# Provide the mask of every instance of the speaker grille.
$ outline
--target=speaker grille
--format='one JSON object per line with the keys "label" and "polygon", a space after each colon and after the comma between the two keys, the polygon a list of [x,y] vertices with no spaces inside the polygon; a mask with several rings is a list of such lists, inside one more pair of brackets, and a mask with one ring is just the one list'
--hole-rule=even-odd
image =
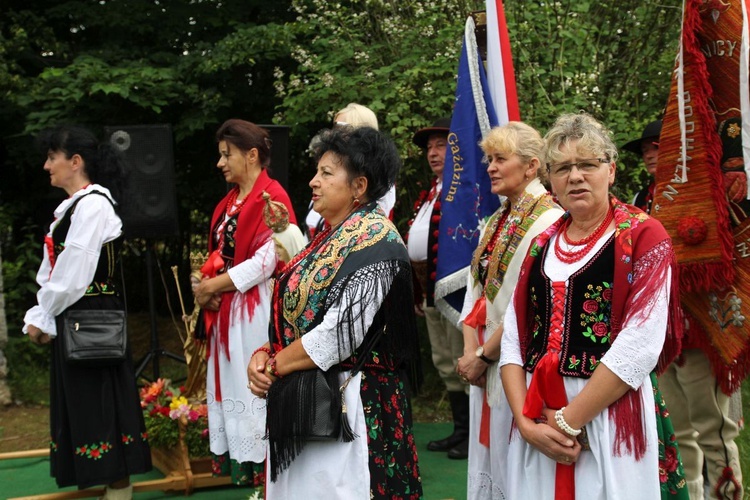
{"label": "speaker grille", "polygon": [[172,131],[170,125],[131,125],[105,127],[105,135],[114,147],[122,152],[126,164],[127,180],[123,196],[121,216],[123,220],[125,237],[160,238],[177,234],[178,226]]}

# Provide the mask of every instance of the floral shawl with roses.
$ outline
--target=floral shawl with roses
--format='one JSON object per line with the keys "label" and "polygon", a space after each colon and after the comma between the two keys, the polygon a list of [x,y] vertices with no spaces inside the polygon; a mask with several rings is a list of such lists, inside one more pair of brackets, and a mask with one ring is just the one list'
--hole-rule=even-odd
{"label": "floral shawl with roses", "polygon": [[[354,211],[340,224],[319,233],[311,243],[282,270],[274,288],[269,336],[273,352],[278,352],[320,324],[329,309],[343,302],[350,306],[340,309],[336,333],[341,362],[327,371],[326,376],[337,381],[340,370],[350,369],[364,356],[364,370],[386,371],[418,366],[418,348],[412,300],[411,266],[405,245],[394,225],[374,202]],[[277,473],[286,468],[305,445],[304,430],[291,437],[284,429],[312,429],[316,405],[313,392],[305,389],[303,377],[284,376],[272,384],[268,397],[268,425],[272,468]],[[385,298],[372,323],[365,325],[364,306],[375,294],[378,289]],[[367,332],[363,341],[351,356],[346,355],[346,346],[357,345],[353,328],[359,322]],[[367,266],[382,263],[376,270]],[[336,382],[336,396],[340,398]]]}
{"label": "floral shawl with roses", "polygon": [[[669,236],[661,224],[636,207],[626,204],[611,195],[610,206],[614,212],[615,230],[615,262],[610,323],[611,333],[609,344],[613,343],[623,326],[636,312],[650,309],[654,296],[667,278],[671,269],[671,284],[669,304],[669,317],[664,345],[656,367],[657,373],[661,373],[679,353],[683,328],[679,297],[677,267]],[[542,254],[541,250],[560,229],[570,215],[567,211],[559,220],[540,235],[533,244],[523,264],[515,297],[515,305],[522,356],[525,360],[533,332],[534,322],[528,313],[531,306],[528,295],[530,270],[535,259]],[[639,397],[632,389],[609,408],[610,418],[616,423],[617,431],[615,442],[616,454],[622,445],[638,459],[643,455],[646,446]]]}

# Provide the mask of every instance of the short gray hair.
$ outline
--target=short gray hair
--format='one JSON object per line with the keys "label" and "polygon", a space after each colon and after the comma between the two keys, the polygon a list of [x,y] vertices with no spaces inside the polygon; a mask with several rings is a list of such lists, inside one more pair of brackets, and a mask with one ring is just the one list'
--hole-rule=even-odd
{"label": "short gray hair", "polygon": [[564,145],[569,146],[571,142],[578,141],[577,148],[592,153],[593,157],[603,158],[611,162],[616,161],[618,157],[617,149],[611,137],[611,133],[603,124],[587,113],[582,112],[564,114],[560,116],[549,130],[545,136],[545,157],[548,165],[558,163],[561,159],[560,148]]}

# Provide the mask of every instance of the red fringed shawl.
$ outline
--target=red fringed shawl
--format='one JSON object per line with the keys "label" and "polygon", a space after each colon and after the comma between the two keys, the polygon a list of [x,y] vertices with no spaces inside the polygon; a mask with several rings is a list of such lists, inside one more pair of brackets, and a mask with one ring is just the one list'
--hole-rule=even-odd
{"label": "red fringed shawl", "polygon": [[[252,257],[258,249],[270,240],[272,232],[263,222],[262,211],[265,201],[261,196],[264,191],[269,192],[272,200],[284,203],[289,211],[290,223],[296,224],[296,219],[291,202],[287,194],[278,182],[270,178],[266,170],[262,170],[238,216],[233,266],[235,266]],[[223,292],[219,313],[204,310],[207,335],[209,339],[215,330],[211,325],[218,320],[219,347],[230,357],[228,350],[228,331],[231,309],[232,295],[236,292]],[[211,222],[211,236],[209,240],[209,258],[201,270],[206,277],[214,277],[223,264],[216,250],[217,243],[213,234],[217,226],[224,218],[232,190],[216,205]],[[259,289],[255,286],[243,294],[246,308],[237,312],[241,315],[246,312],[250,318],[259,300]],[[206,356],[210,357],[212,353],[209,348]]]}
{"label": "red fringed shawl", "polygon": [[[622,328],[637,312],[648,311],[652,299],[667,278],[668,269],[672,271],[669,306],[669,317],[664,345],[656,369],[660,374],[679,353],[683,327],[679,299],[677,268],[669,237],[661,224],[637,208],[623,203],[612,196],[610,205],[614,211],[615,228],[615,263],[611,317],[610,322],[611,330],[610,343],[615,341]],[[622,446],[638,460],[644,455],[646,448],[644,427],[640,417],[642,409],[639,395],[632,389],[609,408],[609,417],[617,425],[613,453],[620,454]],[[523,264],[515,296],[515,304],[522,357],[525,361],[533,334],[534,322],[528,295],[530,271],[535,259],[541,254],[541,250],[560,228],[570,213],[566,213],[534,242]]]}

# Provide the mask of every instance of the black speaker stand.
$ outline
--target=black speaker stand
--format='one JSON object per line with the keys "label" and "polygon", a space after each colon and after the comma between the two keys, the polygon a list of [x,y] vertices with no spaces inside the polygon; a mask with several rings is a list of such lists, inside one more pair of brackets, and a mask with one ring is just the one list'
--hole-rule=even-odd
{"label": "black speaker stand", "polygon": [[153,381],[157,380],[160,376],[159,361],[160,356],[164,356],[185,364],[186,362],[185,358],[160,347],[157,324],[156,306],[155,302],[153,273],[154,263],[154,257],[153,242],[147,240],[146,251],[147,285],[149,305],[150,321],[150,349],[138,363],[135,373],[136,379],[140,377],[147,364],[151,361],[153,369]]}

